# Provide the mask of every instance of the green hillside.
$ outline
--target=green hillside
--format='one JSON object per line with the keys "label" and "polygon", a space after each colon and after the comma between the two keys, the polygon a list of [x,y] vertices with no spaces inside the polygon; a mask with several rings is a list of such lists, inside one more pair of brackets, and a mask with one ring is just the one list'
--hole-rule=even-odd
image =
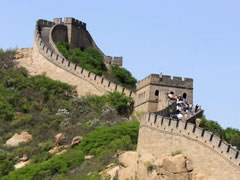
{"label": "green hillside", "polygon": [[[90,172],[97,172],[110,163],[114,161],[116,152],[123,150],[133,150],[136,148],[139,124],[134,121],[129,121],[128,118],[132,111],[132,100],[131,98],[117,92],[107,94],[103,96],[89,96],[78,98],[74,87],[61,82],[52,80],[42,75],[30,76],[25,68],[16,68],[14,61],[15,51],[8,50],[6,51],[1,50],[0,53],[0,163],[0,179],[47,179],[64,177],[66,179],[71,176],[73,178],[87,175]],[[74,148],[68,148],[66,153],[62,155],[58,155],[50,154],[48,151],[55,146],[55,135],[62,132],[66,138],[63,145],[70,145],[73,137],[78,136],[83,136],[83,139],[79,146],[74,146]],[[17,147],[7,147],[4,143],[16,133],[26,131],[32,135],[33,139],[29,143],[21,144]],[[14,166],[25,154],[33,163],[18,170],[14,170]],[[83,158],[87,155],[93,155],[92,159],[87,161]],[[89,164],[94,164],[94,166],[89,167]]]}
{"label": "green hillside", "polygon": [[64,57],[65,57],[70,61],[84,68],[89,71],[94,73],[98,75],[106,77],[109,80],[118,84],[122,85],[122,86],[132,90],[135,90],[137,81],[127,69],[119,67],[114,65],[112,66],[108,69],[105,64],[103,55],[96,49],[92,48],[89,48],[82,50],[78,48],[72,49],[69,47],[72,46],[68,43],[55,42],[57,47]]}

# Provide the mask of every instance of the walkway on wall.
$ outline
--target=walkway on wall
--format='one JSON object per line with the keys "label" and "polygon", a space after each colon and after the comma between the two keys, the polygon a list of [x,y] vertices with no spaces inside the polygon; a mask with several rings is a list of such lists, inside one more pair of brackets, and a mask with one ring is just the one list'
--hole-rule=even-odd
{"label": "walkway on wall", "polygon": [[[196,142],[205,147],[216,153],[222,158],[233,166],[238,170],[240,171],[240,156],[239,151],[234,148],[229,144],[213,134],[213,133],[207,131],[199,127],[198,128],[196,124],[191,123],[191,121],[176,120],[166,117],[164,117],[155,113],[147,113],[142,117],[141,122],[140,129],[144,127],[149,128],[160,133],[165,133],[176,136],[180,136]],[[195,114],[195,118],[200,116],[202,112],[200,112]]]}

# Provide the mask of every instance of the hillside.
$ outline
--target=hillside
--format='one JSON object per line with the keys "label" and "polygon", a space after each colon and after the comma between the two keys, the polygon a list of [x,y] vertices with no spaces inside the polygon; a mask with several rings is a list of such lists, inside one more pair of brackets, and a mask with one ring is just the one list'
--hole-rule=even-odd
{"label": "hillside", "polygon": [[[0,107],[1,114],[0,119],[1,123],[0,130],[1,135],[0,142],[0,157],[1,161],[0,168],[0,177],[4,179],[18,179],[21,177],[25,179],[48,178],[58,176],[74,176],[80,174],[83,176],[90,172],[97,172],[115,159],[114,154],[120,150],[132,150],[136,149],[138,129],[138,123],[133,121],[129,121],[128,118],[132,110],[131,106],[132,99],[116,92],[100,96],[88,96],[80,98],[77,97],[75,87],[48,78],[43,75],[30,76],[25,68],[14,68],[14,62],[15,52],[10,50],[5,52],[1,51],[0,61],[1,65],[0,72]],[[25,132],[29,133],[32,137],[30,141],[26,143],[21,143],[16,146],[4,145],[15,133]],[[31,164],[18,170],[14,171],[14,165],[21,161],[21,157],[26,157],[31,160]],[[74,137],[83,137],[81,144],[72,148],[70,146]],[[48,152],[54,147],[59,147],[58,152],[66,152],[62,155],[55,155]],[[63,141],[56,143],[55,136],[61,132],[64,136]],[[89,160],[85,163],[84,157],[88,155],[93,155],[93,158]],[[89,169],[85,170],[86,165]]]}
{"label": "hillside", "polygon": [[62,18],[56,18],[52,21],[39,19],[36,24],[33,47],[15,50],[0,50],[0,179],[7,180],[30,179],[44,179],[59,180],[64,179],[89,180],[117,180],[136,179],[140,180],[151,179],[160,180],[165,179],[176,180],[180,179],[207,180],[223,180],[228,179],[237,180],[240,175],[240,130],[233,128],[223,128],[215,121],[207,120],[203,114],[204,110],[198,104],[194,105],[193,97],[194,79],[158,74],[152,74],[137,82],[130,72],[123,67],[123,58],[107,56],[97,46],[87,29],[85,23],[70,17],[66,17],[63,23]]}

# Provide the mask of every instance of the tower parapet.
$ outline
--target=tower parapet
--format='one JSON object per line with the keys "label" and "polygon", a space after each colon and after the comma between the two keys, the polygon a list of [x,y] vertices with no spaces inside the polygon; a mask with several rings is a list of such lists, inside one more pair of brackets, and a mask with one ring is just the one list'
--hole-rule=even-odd
{"label": "tower parapet", "polygon": [[104,61],[106,64],[113,65],[122,66],[123,64],[123,57],[116,57],[108,56],[104,56]]}
{"label": "tower parapet", "polygon": [[193,89],[193,79],[189,78],[185,78],[174,76],[173,77],[166,75],[155,74],[151,74],[142,80],[138,82],[137,86],[137,90],[142,88],[146,86],[152,84],[150,85],[155,85],[164,86],[180,88]]}
{"label": "tower parapet", "polygon": [[171,92],[175,93],[174,94],[182,96],[184,94],[187,96],[188,102],[192,104],[193,102],[193,79],[189,78],[184,78],[173,76],[173,77],[166,75],[155,74],[151,74],[142,80],[138,82],[137,87],[136,97],[135,104],[135,110],[140,111],[150,112],[154,112],[159,111],[169,106],[170,103],[167,94]]}
{"label": "tower parapet", "polygon": [[83,22],[71,17],[67,17],[65,18],[64,19],[64,24],[69,24],[79,27],[84,28],[82,29],[86,30],[86,23]]}

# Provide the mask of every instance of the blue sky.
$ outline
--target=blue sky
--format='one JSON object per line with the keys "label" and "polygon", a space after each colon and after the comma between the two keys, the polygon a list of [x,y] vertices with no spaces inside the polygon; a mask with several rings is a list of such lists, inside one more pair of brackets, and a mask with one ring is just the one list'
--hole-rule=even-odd
{"label": "blue sky", "polygon": [[190,77],[194,79],[194,102],[202,105],[208,119],[215,120],[219,122],[223,127],[231,127],[240,128],[240,118],[238,112],[240,97],[240,60],[240,0],[234,0],[151,0],[147,1],[139,0],[130,0],[112,1],[108,0],[76,1],[72,0],[64,1],[54,0],[28,1],[26,0],[18,1],[9,0],[1,2],[0,11],[1,24],[0,29],[0,48],[17,48],[31,47],[33,43],[33,37],[35,22],[38,19],[44,19],[51,20],[55,17],[73,17],[87,23],[87,27],[97,44],[103,51],[106,55],[117,56],[123,56],[124,60],[124,67],[130,70],[135,77],[140,80],[151,73],[158,73],[162,72],[164,74],[185,77]]}

